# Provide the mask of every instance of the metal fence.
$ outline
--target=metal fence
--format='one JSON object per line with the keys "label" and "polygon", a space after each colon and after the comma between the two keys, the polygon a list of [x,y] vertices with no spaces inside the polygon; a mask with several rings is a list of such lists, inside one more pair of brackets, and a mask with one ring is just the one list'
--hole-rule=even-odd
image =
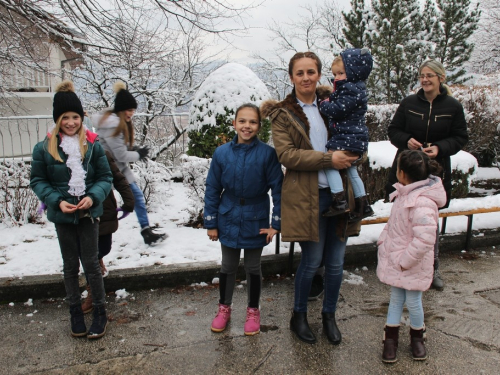
{"label": "metal fence", "polygon": [[[29,161],[35,144],[44,139],[49,130],[53,125],[53,121],[52,116],[12,116],[8,117],[0,117],[0,161],[8,159],[19,159]],[[156,146],[160,146],[170,139],[179,138],[169,146],[168,152],[164,153],[165,157],[173,161],[181,154],[186,152],[188,139],[186,132],[188,125],[188,113],[179,113],[177,114],[161,115],[154,118],[148,125],[148,132],[145,143]],[[148,115],[139,113],[134,116],[134,123],[139,126],[145,123]],[[180,129],[182,134],[179,136],[175,130],[174,123]],[[136,135],[141,139],[141,131]]]}

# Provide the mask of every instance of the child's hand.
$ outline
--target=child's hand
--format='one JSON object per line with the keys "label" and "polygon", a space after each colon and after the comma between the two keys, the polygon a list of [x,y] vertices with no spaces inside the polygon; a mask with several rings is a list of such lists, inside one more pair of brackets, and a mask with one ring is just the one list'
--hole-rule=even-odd
{"label": "child's hand", "polygon": [[218,239],[218,229],[208,229],[207,232],[207,234],[210,240],[215,241],[219,240]]}
{"label": "child's hand", "polygon": [[267,235],[266,239],[267,243],[270,243],[275,234],[279,233],[278,232],[278,231],[271,227],[270,228],[260,229],[259,235],[260,234],[265,234]]}
{"label": "child's hand", "polygon": [[80,201],[76,207],[77,209],[82,210],[87,210],[91,208],[93,204],[93,202],[91,198],[87,196],[88,197],[85,197]]}
{"label": "child's hand", "polygon": [[59,205],[60,208],[63,213],[72,213],[76,211],[78,207],[65,201],[61,201]]}

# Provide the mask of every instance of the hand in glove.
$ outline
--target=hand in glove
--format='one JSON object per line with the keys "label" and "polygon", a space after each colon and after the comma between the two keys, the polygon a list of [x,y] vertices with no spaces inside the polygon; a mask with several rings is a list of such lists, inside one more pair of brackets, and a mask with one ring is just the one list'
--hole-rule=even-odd
{"label": "hand in glove", "polygon": [[[124,219],[126,217],[131,213],[127,211],[122,210],[124,209],[120,207],[121,208],[117,208],[116,210],[118,213],[118,220]],[[120,216],[119,212],[120,213],[121,211],[122,215]]]}
{"label": "hand in glove", "polygon": [[148,157],[149,149],[148,145],[143,147],[138,149],[137,152],[139,153],[140,159],[141,160],[142,160]]}

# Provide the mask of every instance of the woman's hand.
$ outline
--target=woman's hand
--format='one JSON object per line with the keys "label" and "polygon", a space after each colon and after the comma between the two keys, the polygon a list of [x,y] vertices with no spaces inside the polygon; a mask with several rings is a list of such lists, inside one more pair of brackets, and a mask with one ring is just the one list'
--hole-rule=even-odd
{"label": "woman's hand", "polygon": [[215,241],[219,240],[218,239],[218,229],[208,229],[207,232],[207,234],[210,240]]}
{"label": "woman's hand", "polygon": [[85,197],[80,201],[76,207],[77,209],[82,210],[87,210],[91,208],[93,204],[93,202],[91,198],[87,196],[88,197]]}
{"label": "woman's hand", "polygon": [[426,153],[429,158],[434,159],[438,155],[439,151],[439,147],[435,145],[433,145],[426,148],[423,148],[422,151]]}
{"label": "woman's hand", "polygon": [[334,169],[340,170],[345,169],[351,167],[351,164],[359,158],[359,155],[356,154],[348,151],[333,151],[332,153],[331,151],[332,157],[332,165]]}
{"label": "woman's hand", "polygon": [[67,214],[68,213],[72,213],[76,211],[78,207],[65,201],[61,201],[59,205],[59,207],[63,213]]}
{"label": "woman's hand", "polygon": [[260,234],[265,234],[267,235],[266,239],[267,243],[270,243],[275,234],[279,233],[278,232],[278,231],[271,227],[269,228],[260,229],[259,235]]}
{"label": "woman's hand", "polygon": [[413,138],[412,138],[407,142],[408,149],[412,150],[416,150],[420,149],[423,145],[415,139]]}

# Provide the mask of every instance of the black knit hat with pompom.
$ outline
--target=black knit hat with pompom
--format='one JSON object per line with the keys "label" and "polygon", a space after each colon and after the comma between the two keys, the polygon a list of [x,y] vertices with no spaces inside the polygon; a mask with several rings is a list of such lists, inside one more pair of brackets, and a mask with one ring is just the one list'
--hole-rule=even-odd
{"label": "black knit hat with pompom", "polygon": [[131,93],[127,90],[124,82],[119,81],[115,83],[113,88],[116,95],[113,112],[117,113],[121,111],[132,109],[137,109],[138,104],[136,100]]}
{"label": "black knit hat with pompom", "polygon": [[65,80],[57,85],[56,90],[53,101],[53,118],[55,123],[60,116],[66,112],[74,112],[79,114],[83,120],[84,115],[84,111],[80,100],[76,95],[73,82],[69,80]]}

